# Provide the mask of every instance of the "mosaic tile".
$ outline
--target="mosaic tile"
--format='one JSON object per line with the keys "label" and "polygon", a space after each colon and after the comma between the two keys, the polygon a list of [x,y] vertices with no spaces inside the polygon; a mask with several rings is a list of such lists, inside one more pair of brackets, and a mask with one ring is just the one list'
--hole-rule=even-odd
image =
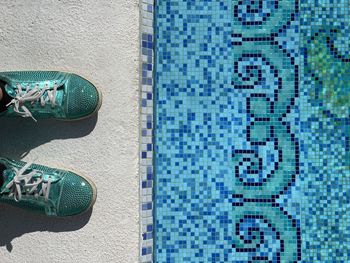
{"label": "mosaic tile", "polygon": [[153,197],[153,184],[154,179],[153,164],[153,105],[153,83],[154,61],[154,50],[153,15],[154,5],[153,0],[140,0],[140,59],[140,117],[140,204],[140,262],[147,263],[153,262],[153,238],[154,234],[153,217],[154,208]]}
{"label": "mosaic tile", "polygon": [[149,27],[150,14],[155,15],[154,34],[146,33],[141,36],[142,84],[141,104],[143,115],[141,119],[141,185],[142,197],[141,214],[145,216],[141,228],[141,260],[154,262],[350,262],[350,252],[350,133],[350,22],[350,1],[316,0],[175,0],[160,0],[155,2],[155,13],[148,2],[141,6]]}
{"label": "mosaic tile", "polygon": [[350,1],[327,1],[301,1],[301,11],[304,15],[300,21],[301,33],[302,66],[303,78],[301,79],[302,105],[300,112],[302,148],[301,159],[305,161],[301,172],[306,175],[302,179],[302,206],[306,212],[302,214],[303,227],[302,232],[304,259],[308,262],[350,262],[350,215],[349,211],[350,185],[350,153],[349,149],[350,125],[349,111],[350,107],[349,49]]}

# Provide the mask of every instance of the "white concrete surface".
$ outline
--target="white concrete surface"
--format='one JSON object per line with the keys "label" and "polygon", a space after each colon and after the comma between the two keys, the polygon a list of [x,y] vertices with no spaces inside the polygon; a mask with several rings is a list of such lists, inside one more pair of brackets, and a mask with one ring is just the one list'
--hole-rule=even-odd
{"label": "white concrete surface", "polygon": [[88,78],[102,89],[104,96],[104,102],[98,117],[76,123],[65,123],[53,121],[42,121],[35,123],[29,119],[0,119],[0,155],[16,159],[33,160],[47,165],[68,167],[89,175],[94,179],[98,188],[98,198],[92,213],[84,216],[67,220],[54,220],[0,204],[0,263],[15,262],[66,262],[92,263],[117,262],[137,262],[139,233],[138,202],[138,133],[138,33],[139,21],[138,0],[0,0],[0,71],[32,69],[37,70],[63,70],[77,73]]}

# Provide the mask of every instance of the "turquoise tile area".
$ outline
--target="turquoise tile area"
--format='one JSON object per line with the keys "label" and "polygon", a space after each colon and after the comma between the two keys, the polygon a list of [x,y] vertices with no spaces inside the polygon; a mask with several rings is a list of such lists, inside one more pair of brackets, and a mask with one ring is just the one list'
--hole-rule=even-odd
{"label": "turquoise tile area", "polygon": [[[153,143],[153,169],[147,179],[154,180],[153,195],[154,223],[148,231],[153,233],[153,261],[160,262],[350,262],[350,33],[350,1],[316,0],[311,1],[263,0],[157,0],[155,4],[154,44],[155,48],[154,91],[145,97],[153,100],[154,122]],[[145,38],[145,48],[150,48],[148,43],[154,41]],[[142,158],[149,158],[145,149]],[[147,70],[153,70],[152,65],[146,66]],[[145,248],[144,255],[151,253]]]}
{"label": "turquoise tile area", "polygon": [[301,15],[300,23],[301,33],[301,42],[300,49],[303,54],[301,62],[302,68],[300,82],[301,91],[300,104],[300,138],[302,139],[301,158],[303,165],[300,178],[302,189],[302,230],[303,258],[304,262],[350,262],[350,144],[349,140],[350,134],[350,63],[350,1],[334,1],[328,0],[326,1],[302,1],[300,5]]}

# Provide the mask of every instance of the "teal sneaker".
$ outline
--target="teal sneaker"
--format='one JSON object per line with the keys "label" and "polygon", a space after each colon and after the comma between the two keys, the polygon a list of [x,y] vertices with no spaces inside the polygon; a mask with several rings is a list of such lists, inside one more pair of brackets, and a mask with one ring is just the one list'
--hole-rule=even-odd
{"label": "teal sneaker", "polygon": [[2,170],[2,185],[0,188],[0,202],[34,211],[51,216],[64,217],[78,215],[90,209],[93,205],[96,199],[97,193],[96,186],[91,180],[87,178],[72,172],[24,162],[0,158],[0,173]]}
{"label": "teal sneaker", "polygon": [[81,77],[75,74],[53,71],[19,71],[15,72],[0,72],[0,79],[4,92],[9,95],[10,100],[6,105],[8,109],[0,113],[0,116],[15,116],[30,117],[35,120],[45,118],[53,118],[61,120],[77,120],[89,117],[98,111],[102,103],[102,97],[100,92],[92,83]]}

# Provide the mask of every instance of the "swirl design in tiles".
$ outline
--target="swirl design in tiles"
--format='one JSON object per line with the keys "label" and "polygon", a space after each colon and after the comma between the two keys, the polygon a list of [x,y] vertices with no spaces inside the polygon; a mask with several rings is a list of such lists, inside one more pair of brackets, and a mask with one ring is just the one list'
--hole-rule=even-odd
{"label": "swirl design in tiles", "polygon": [[292,23],[296,16],[298,2],[288,1],[245,1],[237,1],[233,8],[235,20],[233,25],[234,67],[232,82],[233,88],[242,99],[239,103],[243,105],[242,121],[246,136],[243,141],[233,147],[232,158],[232,166],[234,185],[232,206],[236,215],[234,219],[235,227],[232,246],[235,252],[235,258],[242,261],[295,262],[301,259],[301,244],[300,229],[298,221],[288,214],[284,207],[278,202],[278,198],[287,192],[299,173],[299,145],[288,119],[295,105],[295,100],[298,96],[298,66],[295,62],[294,57],[279,42],[279,33],[283,32],[276,25],[284,28]]}
{"label": "swirl design in tiles", "polygon": [[234,17],[239,21],[245,26],[254,25],[262,25],[278,8],[279,2],[276,0],[240,0],[234,7]]}
{"label": "swirl design in tiles", "polygon": [[[263,205],[254,207],[254,204],[243,204],[242,206],[236,208],[237,215],[234,221],[234,225],[235,237],[233,241],[232,247],[235,251],[236,260],[243,262],[254,262],[258,261],[271,262],[295,262],[296,260],[295,243],[298,238],[295,230],[296,226],[296,221],[289,216],[284,215],[284,213],[277,209],[271,209],[268,205]],[[289,220],[280,220],[286,216]]]}
{"label": "swirl design in tiles", "polygon": [[245,147],[240,149],[234,149],[232,156],[234,165],[233,169],[235,177],[235,191],[241,193],[250,198],[267,198],[281,194],[286,190],[297,174],[297,153],[295,136],[292,132],[288,122],[284,120],[295,103],[295,86],[297,82],[295,74],[295,69],[288,58],[278,49],[272,46],[264,44],[252,47],[250,42],[245,45],[236,47],[234,67],[233,85],[236,90],[240,90],[245,104],[246,114],[245,122],[246,130]]}
{"label": "swirl design in tiles", "polygon": [[259,53],[252,53],[247,51],[242,53],[240,57],[234,62],[234,74],[236,78],[234,83],[236,89],[241,89],[256,90],[258,89],[262,92],[270,92],[276,89],[281,81],[280,77],[278,75],[278,71],[266,58],[263,54]]}
{"label": "swirl design in tiles", "polygon": [[234,23],[234,27],[237,33],[243,33],[247,36],[253,36],[266,34],[271,33],[276,29],[276,25],[280,25],[286,21],[294,20],[294,15],[293,11],[295,8],[294,1],[286,0],[240,0],[238,1],[234,1],[233,10]]}

